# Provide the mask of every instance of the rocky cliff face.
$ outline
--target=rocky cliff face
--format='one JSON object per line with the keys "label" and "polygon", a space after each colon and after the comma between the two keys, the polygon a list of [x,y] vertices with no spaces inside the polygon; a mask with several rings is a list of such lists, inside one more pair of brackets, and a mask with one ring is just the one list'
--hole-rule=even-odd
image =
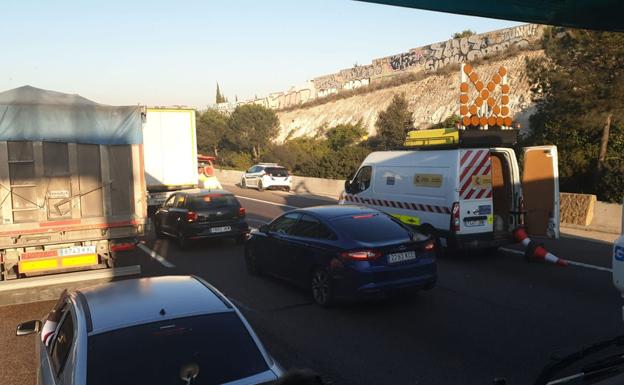
{"label": "rocky cliff face", "polygon": [[[460,70],[444,74],[432,74],[420,80],[349,97],[310,107],[302,107],[288,111],[278,112],[280,123],[280,133],[277,140],[281,142],[288,138],[316,135],[319,127],[325,126],[330,127],[340,124],[355,123],[361,120],[371,136],[376,133],[375,124],[379,112],[385,110],[395,94],[404,93],[409,102],[416,128],[425,128],[442,121],[454,114],[459,114],[459,98]],[[473,66],[485,83],[503,66],[507,67],[510,90],[509,106],[515,121],[520,122],[523,127],[527,127],[527,119],[532,110],[530,87],[525,69],[525,59],[543,56],[543,50],[519,51],[512,56],[502,59],[491,58]],[[471,89],[471,101],[476,95],[476,91]],[[494,97],[500,97],[500,92],[494,91]]]}

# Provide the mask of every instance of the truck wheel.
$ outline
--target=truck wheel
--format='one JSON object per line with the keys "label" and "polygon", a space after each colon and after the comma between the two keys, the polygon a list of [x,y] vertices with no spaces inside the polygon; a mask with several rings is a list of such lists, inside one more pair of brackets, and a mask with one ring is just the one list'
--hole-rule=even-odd
{"label": "truck wheel", "polygon": [[257,187],[258,191],[263,191],[264,189],[264,187],[261,179],[259,182],[258,180],[258,184]]}
{"label": "truck wheel", "polygon": [[161,225],[156,221],[154,221],[154,225],[155,233],[156,238],[160,239],[164,238],[164,233],[162,232]]}

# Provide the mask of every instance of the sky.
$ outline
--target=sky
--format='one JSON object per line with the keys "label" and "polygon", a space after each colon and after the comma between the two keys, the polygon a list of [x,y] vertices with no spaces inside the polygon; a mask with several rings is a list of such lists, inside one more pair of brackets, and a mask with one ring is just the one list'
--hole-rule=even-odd
{"label": "sky", "polygon": [[76,93],[98,102],[113,105],[183,106],[202,108],[215,102],[216,82],[230,101],[266,96],[269,92],[282,91],[318,76],[333,73],[356,64],[363,65],[371,63],[372,59],[405,52],[409,49],[448,39],[453,33],[468,29],[481,33],[522,24],[508,21],[449,14],[344,0],[190,1],[141,1],[135,0],[57,1],[6,0],[0,13],[0,34],[3,38],[3,53],[0,57],[0,92],[25,85],[69,93]]}

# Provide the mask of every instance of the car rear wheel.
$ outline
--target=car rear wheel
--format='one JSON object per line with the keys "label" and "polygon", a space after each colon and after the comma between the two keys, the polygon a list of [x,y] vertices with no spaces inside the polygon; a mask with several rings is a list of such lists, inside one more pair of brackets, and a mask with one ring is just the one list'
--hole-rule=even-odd
{"label": "car rear wheel", "polygon": [[177,237],[177,241],[178,245],[181,250],[185,250],[188,249],[190,241],[188,239],[182,232],[178,232]]}
{"label": "car rear wheel", "polygon": [[314,300],[317,304],[321,306],[326,307],[331,305],[333,301],[333,294],[331,278],[328,273],[325,269],[318,268],[312,273],[311,280],[311,290],[312,296]]}
{"label": "car rear wheel", "polygon": [[264,190],[264,186],[263,185],[262,180],[259,180],[257,186],[258,191],[262,191]]}
{"label": "car rear wheel", "polygon": [[241,179],[240,186],[241,184],[241,188],[245,188],[247,187],[246,183],[246,179],[244,177]]}
{"label": "car rear wheel", "polygon": [[251,247],[249,247],[245,249],[245,260],[246,268],[249,274],[252,275],[256,275],[256,276],[261,274],[261,271],[258,265],[257,256],[255,249]]}

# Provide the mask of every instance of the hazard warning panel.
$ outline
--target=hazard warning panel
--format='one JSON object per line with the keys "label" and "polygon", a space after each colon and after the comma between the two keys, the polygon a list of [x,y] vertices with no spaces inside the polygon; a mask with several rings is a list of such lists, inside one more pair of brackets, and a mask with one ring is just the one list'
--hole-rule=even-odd
{"label": "hazard warning panel", "polygon": [[467,149],[460,152],[460,197],[462,200],[473,199],[485,199],[492,198],[491,167],[491,163],[489,150],[479,149]]}

